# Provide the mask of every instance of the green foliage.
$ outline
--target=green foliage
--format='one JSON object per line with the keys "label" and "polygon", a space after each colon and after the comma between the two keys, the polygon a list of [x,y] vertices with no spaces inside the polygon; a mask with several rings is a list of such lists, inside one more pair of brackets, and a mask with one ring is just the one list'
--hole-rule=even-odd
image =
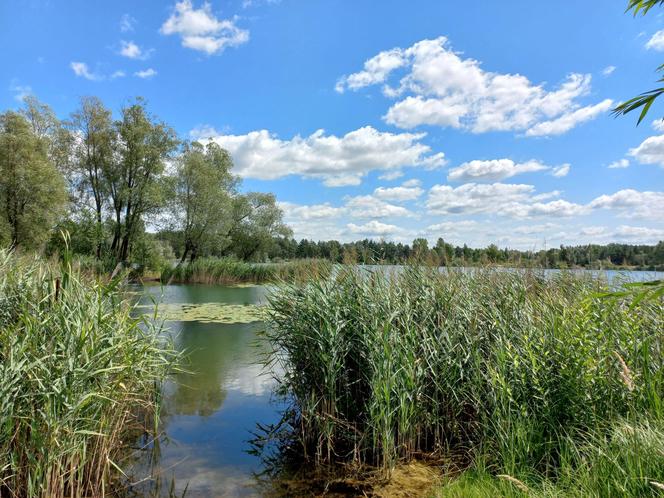
{"label": "green foliage", "polygon": [[[624,102],[619,105],[612,110],[612,114],[617,115],[625,115],[640,108],[641,110],[637,123],[637,126],[645,118],[655,100],[664,93],[664,87],[660,87],[643,93]],[[664,4],[664,0],[629,0],[627,10],[628,11],[632,10],[635,17],[639,14],[646,15],[654,6],[660,6]],[[656,71],[660,72],[664,70],[664,64],[658,67]],[[664,78],[659,78],[656,83],[664,83]]]}
{"label": "green foliage", "polygon": [[[649,487],[646,478],[659,479],[664,471],[664,457],[645,450],[659,444],[663,417],[664,359],[661,353],[664,324],[664,303],[658,293],[662,283],[650,286],[647,294],[639,300],[643,287],[629,287],[630,293],[606,296],[607,287],[602,282],[565,273],[547,278],[539,272],[486,270],[441,273],[419,267],[395,273],[342,268],[331,278],[280,288],[269,300],[269,325],[265,334],[275,352],[269,361],[284,369],[280,390],[293,404],[285,419],[301,455],[317,463],[354,463],[376,465],[388,472],[397,462],[424,454],[441,456],[492,475],[505,475],[542,490],[552,482],[577,487],[585,468],[590,475],[603,464],[603,474],[620,470],[611,482],[589,481],[586,495],[617,496],[620,488],[635,496]],[[614,434],[626,434],[625,425],[643,431],[651,446],[622,441]],[[507,479],[498,489],[514,487],[514,482]],[[625,472],[634,479],[625,484]]]}
{"label": "green foliage", "polygon": [[299,242],[281,237],[276,239],[268,253],[272,260],[289,259],[321,258],[336,262],[343,262],[367,264],[404,264],[413,259],[441,266],[476,266],[489,264],[504,265],[516,267],[561,268],[581,268],[604,269],[622,268],[652,270],[664,270],[664,241],[654,245],[609,244],[602,246],[593,244],[578,246],[566,246],[537,251],[522,251],[505,248],[501,249],[494,245],[483,248],[473,248],[466,246],[454,246],[439,238],[434,248],[428,249],[419,238],[413,244],[413,248],[407,244],[366,239],[342,244],[336,240],[316,242],[304,239]]}
{"label": "green foliage", "polygon": [[196,142],[186,145],[182,154],[178,157],[175,173],[172,178],[172,192],[170,196],[171,232],[180,234],[182,250],[180,262],[184,262],[189,256],[194,261],[198,255],[208,252],[216,246],[227,245],[227,237],[232,227],[233,198],[239,179],[230,172],[233,166],[231,156],[214,142],[205,146]]}
{"label": "green foliage", "polygon": [[107,285],[83,280],[71,267],[66,257],[62,267],[50,267],[38,261],[20,260],[6,252],[0,252],[0,495],[20,497],[88,497],[112,493],[122,467],[121,452],[134,432],[153,428],[158,416],[157,403],[158,386],[175,357],[172,351],[164,344],[152,324],[132,317],[132,311],[116,289],[117,282]]}
{"label": "green foliage", "polygon": [[34,132],[29,122],[20,114],[9,111],[0,115],[0,241],[13,247],[38,248],[48,237],[50,230],[63,210],[66,199],[65,185],[62,177],[49,158],[47,143]]}

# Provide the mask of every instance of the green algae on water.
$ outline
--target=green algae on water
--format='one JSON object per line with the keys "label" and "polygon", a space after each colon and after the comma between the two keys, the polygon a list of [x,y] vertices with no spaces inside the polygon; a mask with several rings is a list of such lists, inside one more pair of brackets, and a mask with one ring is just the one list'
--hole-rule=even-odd
{"label": "green algae on water", "polygon": [[[157,317],[166,321],[195,321],[203,323],[249,323],[261,321],[263,319],[261,307],[254,305],[250,305],[214,303],[201,303],[197,304],[189,303],[168,303],[157,305]],[[141,308],[152,308],[152,306],[141,306]],[[146,313],[150,315],[153,313]]]}

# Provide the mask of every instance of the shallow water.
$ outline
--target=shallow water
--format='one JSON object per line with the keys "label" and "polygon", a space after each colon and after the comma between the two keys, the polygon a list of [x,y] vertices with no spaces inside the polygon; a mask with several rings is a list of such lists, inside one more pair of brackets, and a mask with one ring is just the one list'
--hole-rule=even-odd
{"label": "shallow water", "polygon": [[[263,373],[258,363],[263,350],[255,342],[262,325],[260,321],[248,321],[242,312],[238,314],[238,323],[230,323],[227,314],[220,313],[220,321],[216,322],[209,302],[232,310],[262,303],[267,292],[264,287],[233,287],[190,285],[146,286],[140,305],[151,306],[153,299],[170,306],[166,324],[178,350],[187,352],[187,373],[176,373],[164,388],[161,429],[166,435],[151,454],[147,452],[131,469],[134,481],[149,478],[135,488],[143,496],[169,496],[171,483],[177,497],[186,489],[186,497],[209,496],[237,497],[260,496],[253,473],[262,471],[260,458],[246,453],[251,448],[248,442],[258,422],[265,424],[278,422],[280,405],[272,401],[273,380]],[[179,322],[172,306],[183,304],[208,305],[204,322],[187,317]]]}

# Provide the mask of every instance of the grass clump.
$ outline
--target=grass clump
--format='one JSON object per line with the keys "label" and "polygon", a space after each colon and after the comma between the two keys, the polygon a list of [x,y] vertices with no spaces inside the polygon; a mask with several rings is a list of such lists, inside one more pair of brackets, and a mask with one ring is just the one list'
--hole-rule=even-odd
{"label": "grass clump", "polygon": [[132,317],[131,309],[116,289],[117,283],[105,284],[84,279],[67,262],[57,267],[35,260],[20,260],[9,252],[0,252],[0,495],[16,497],[79,497],[104,496],[117,490],[121,476],[122,456],[128,441],[139,431],[154,429],[158,416],[158,386],[174,358],[173,352],[164,344],[151,324]]}
{"label": "grass clump", "polygon": [[230,285],[244,283],[267,283],[281,281],[303,281],[310,278],[312,274],[321,275],[328,275],[331,265],[327,262],[315,259],[281,263],[252,263],[241,261],[231,258],[202,258],[192,262],[163,269],[160,281],[174,283],[190,283]]}
{"label": "grass clump", "polygon": [[495,496],[538,492],[555,495],[563,489],[568,495],[607,496],[652,494],[664,475],[664,449],[661,438],[664,385],[664,308],[661,285],[627,286],[619,293],[610,293],[602,281],[565,273],[545,278],[542,273],[482,270],[440,273],[430,269],[413,267],[395,274],[344,269],[329,278],[283,287],[270,298],[267,337],[275,351],[270,360],[285,370],[279,390],[293,401],[285,420],[300,454],[317,464],[354,463],[379,467],[388,475],[397,463],[424,456],[453,459],[457,468],[473,470],[480,478],[461,480],[457,487],[480,482]]}

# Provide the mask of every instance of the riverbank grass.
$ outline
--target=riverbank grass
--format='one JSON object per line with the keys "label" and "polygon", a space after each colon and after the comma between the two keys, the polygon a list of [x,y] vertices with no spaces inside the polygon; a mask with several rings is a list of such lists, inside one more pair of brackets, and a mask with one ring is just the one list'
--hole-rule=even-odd
{"label": "riverbank grass", "polygon": [[397,274],[366,273],[346,267],[330,278],[283,287],[270,297],[267,336],[275,352],[268,361],[284,370],[279,391],[293,401],[282,425],[289,434],[282,435],[304,460],[317,466],[351,464],[381,469],[387,477],[397,465],[417,459],[452,462],[461,478],[441,489],[440,496],[652,496],[664,480],[664,403],[664,309],[662,284],[628,285],[613,293],[601,280],[564,273],[547,277],[536,271],[517,272],[486,270],[440,273],[433,269],[411,267]]}
{"label": "riverbank grass", "polygon": [[172,351],[164,344],[151,324],[132,317],[131,309],[117,289],[118,281],[105,284],[81,278],[66,260],[62,266],[50,265],[35,259],[21,259],[7,252],[0,252],[0,495],[16,497],[81,497],[110,495],[121,485],[123,460],[132,437],[142,431],[155,429],[158,418],[158,386],[175,357]]}

